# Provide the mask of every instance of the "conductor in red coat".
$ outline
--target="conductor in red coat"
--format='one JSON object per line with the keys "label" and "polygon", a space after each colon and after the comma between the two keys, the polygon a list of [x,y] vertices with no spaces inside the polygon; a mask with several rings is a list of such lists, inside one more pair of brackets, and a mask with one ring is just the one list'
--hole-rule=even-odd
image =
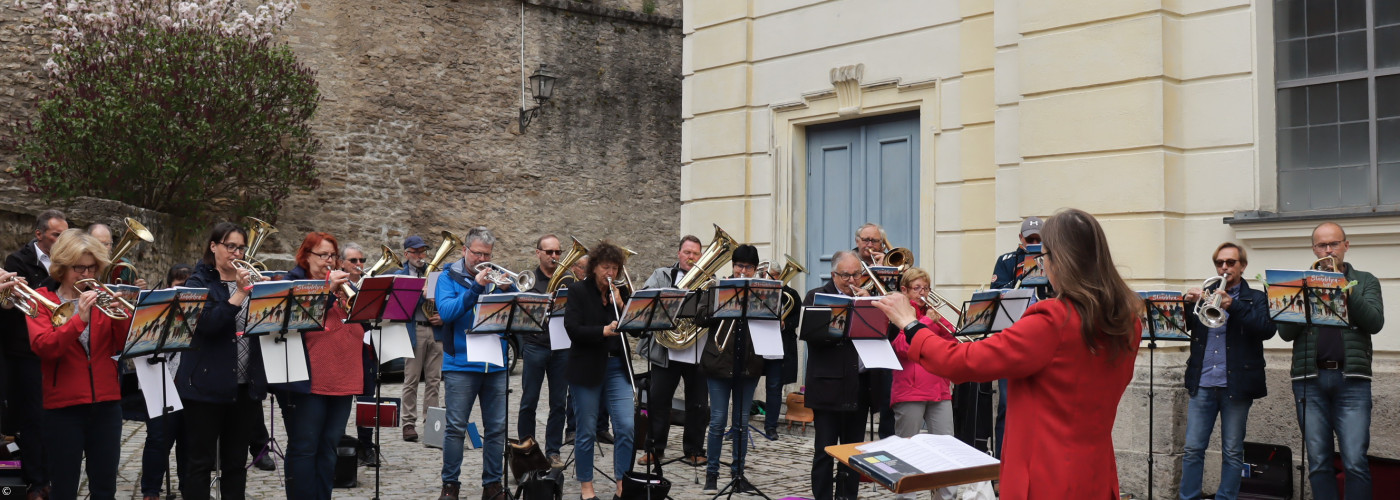
{"label": "conductor in red coat", "polygon": [[877,304],[911,341],[909,357],[927,370],[956,382],[1010,379],[1009,402],[1000,487],[1000,499],[1118,499],[1119,491],[1112,432],[1120,398],[1132,378],[1134,362],[1141,335],[1139,319],[1143,303],[1116,271],[1102,228],[1089,213],[1069,208],[1048,219],[1042,232],[1046,270],[1057,297],[1033,304],[1013,326],[979,342],[959,343],[941,338],[919,322],[908,299],[894,293]]}

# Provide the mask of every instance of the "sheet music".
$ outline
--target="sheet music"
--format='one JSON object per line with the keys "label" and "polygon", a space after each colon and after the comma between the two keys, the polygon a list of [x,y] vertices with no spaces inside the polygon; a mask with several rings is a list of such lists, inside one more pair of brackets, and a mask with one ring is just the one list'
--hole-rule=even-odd
{"label": "sheet music", "polygon": [[424,299],[435,300],[435,292],[438,281],[442,271],[436,271],[428,274],[425,286]]}
{"label": "sheet music", "polygon": [[548,326],[551,346],[551,350],[564,350],[571,348],[571,340],[565,329],[563,316],[555,316],[550,318]]}
{"label": "sheet music", "polygon": [[413,346],[409,336],[406,323],[392,322],[383,324],[382,330],[367,330],[365,336],[365,342],[375,347],[378,361],[382,363],[401,358],[414,358]]}
{"label": "sheet music", "polygon": [[783,359],[783,348],[781,334],[781,323],[777,320],[747,320],[748,326],[753,347],[753,352],[767,359]]}
{"label": "sheet music", "polygon": [[1005,291],[1002,295],[1000,306],[1001,310],[997,314],[992,326],[992,331],[999,331],[1009,328],[1014,322],[1019,320],[1029,306],[1035,302],[1035,288],[1022,288]]}
{"label": "sheet music", "polygon": [[504,368],[504,355],[501,343],[501,336],[494,334],[475,334],[467,333],[464,341],[468,362],[483,362]]}
{"label": "sheet music", "polygon": [[852,339],[851,342],[855,348],[862,364],[867,369],[888,369],[901,370],[902,367],[889,342],[885,340],[871,339]]}
{"label": "sheet music", "polygon": [[708,330],[701,332],[695,342],[686,348],[682,349],[667,349],[668,353],[668,360],[693,364],[698,364],[700,358],[701,348],[707,341]]}
{"label": "sheet music", "polygon": [[299,332],[290,332],[285,337],[285,342],[276,342],[278,334],[261,335],[257,337],[261,351],[265,373],[268,383],[285,383],[309,380],[309,373],[302,336]]}
{"label": "sheet music", "polygon": [[998,464],[998,460],[969,446],[951,435],[919,434],[908,439],[894,436],[856,447],[863,453],[880,452],[889,453],[926,473],[961,469]]}
{"label": "sheet music", "polygon": [[[148,417],[153,418],[161,416],[163,412],[163,405],[172,407],[171,413],[181,410],[183,406],[174,383],[175,373],[178,367],[178,356],[174,354],[175,360],[165,363],[149,363],[150,354],[132,359],[138,379],[139,386],[144,396]],[[166,369],[165,376],[162,376],[162,368]],[[164,384],[164,393],[161,392]]]}

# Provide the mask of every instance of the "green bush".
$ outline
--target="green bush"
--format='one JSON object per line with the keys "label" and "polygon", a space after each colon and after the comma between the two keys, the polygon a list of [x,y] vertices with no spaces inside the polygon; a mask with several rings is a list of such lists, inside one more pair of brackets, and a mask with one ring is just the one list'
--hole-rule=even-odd
{"label": "green bush", "polygon": [[13,125],[11,146],[20,154],[14,172],[28,183],[29,189],[51,199],[91,196],[111,199],[196,221],[207,218],[254,214],[274,214],[293,189],[318,186],[314,156],[320,145],[308,127],[320,98],[313,71],[298,62],[288,46],[217,34],[209,30],[144,26],[121,30],[102,41],[81,45],[54,59],[66,70],[55,76],[55,90],[38,104],[36,115],[30,121]]}

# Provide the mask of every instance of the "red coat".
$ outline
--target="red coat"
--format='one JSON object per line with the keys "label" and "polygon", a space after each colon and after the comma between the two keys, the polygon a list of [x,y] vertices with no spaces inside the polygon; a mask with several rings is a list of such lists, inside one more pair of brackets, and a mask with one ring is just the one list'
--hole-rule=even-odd
{"label": "red coat", "polygon": [[[56,327],[51,324],[51,313],[47,308],[39,307],[37,317],[27,318],[31,348],[41,360],[43,388],[43,405],[45,409],[56,409],[77,405],[119,400],[121,396],[117,362],[112,358],[122,351],[131,320],[114,321],[94,308],[90,313],[91,324],[89,341],[91,356],[85,351],[78,339],[87,325],[76,313],[63,325]],[[44,286],[36,291],[55,303],[62,303],[55,292]]]}
{"label": "red coat", "polygon": [[1099,355],[1090,354],[1080,335],[1080,316],[1066,303],[1051,298],[1031,306],[1014,326],[982,341],[962,344],[946,340],[930,332],[919,332],[910,347],[910,357],[931,372],[948,377],[956,382],[1009,379],[1007,414],[1000,489],[1000,499],[1054,499],[1117,500],[1119,489],[1112,434],[1120,398],[1133,377],[1135,356],[1141,333],[1133,333],[1131,353],[1114,357],[1100,349]]}

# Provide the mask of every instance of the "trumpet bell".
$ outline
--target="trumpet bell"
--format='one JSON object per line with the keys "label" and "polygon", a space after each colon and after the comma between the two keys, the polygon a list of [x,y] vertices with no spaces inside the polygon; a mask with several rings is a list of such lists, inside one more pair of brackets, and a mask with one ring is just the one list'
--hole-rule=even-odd
{"label": "trumpet bell", "polygon": [[582,258],[587,255],[588,249],[575,238],[571,236],[572,245],[569,251],[556,261],[557,265],[554,275],[550,278],[546,288],[546,292],[552,294],[562,286],[565,273]]}
{"label": "trumpet bell", "polygon": [[517,282],[520,290],[523,291],[534,289],[535,279],[533,272],[525,271],[518,274],[518,280]]}

